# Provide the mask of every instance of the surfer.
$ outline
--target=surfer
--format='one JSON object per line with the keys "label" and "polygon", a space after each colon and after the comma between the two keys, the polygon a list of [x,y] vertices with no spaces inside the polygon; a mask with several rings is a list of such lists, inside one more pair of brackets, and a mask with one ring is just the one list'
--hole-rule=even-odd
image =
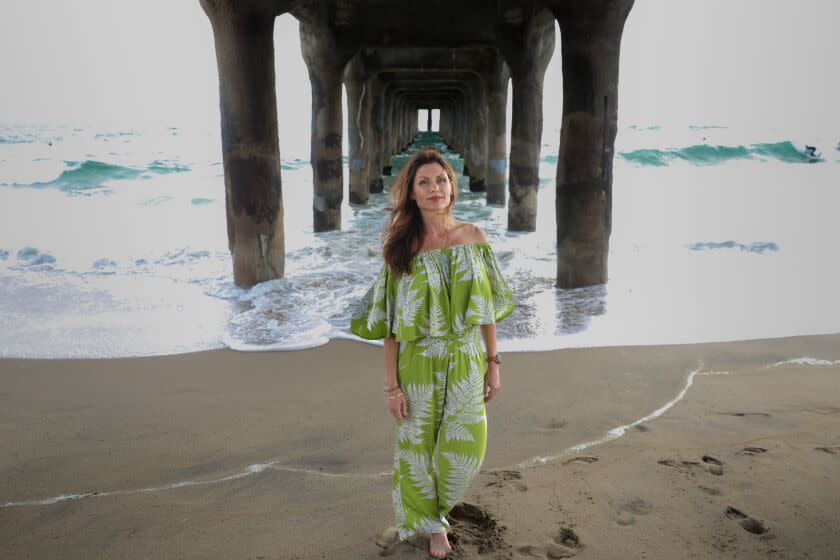
{"label": "surfer", "polygon": [[817,147],[813,146],[806,145],[804,151],[804,155],[807,157],[816,157],[816,148]]}

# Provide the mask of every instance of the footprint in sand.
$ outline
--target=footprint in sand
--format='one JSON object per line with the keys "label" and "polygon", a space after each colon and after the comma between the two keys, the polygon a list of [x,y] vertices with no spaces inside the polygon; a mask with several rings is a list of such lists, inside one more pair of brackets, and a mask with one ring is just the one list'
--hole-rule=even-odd
{"label": "footprint in sand", "polygon": [[576,456],[569,459],[564,460],[561,464],[565,466],[566,465],[577,462],[588,463],[593,463],[599,461],[598,457],[592,456]]}
{"label": "footprint in sand", "polygon": [[707,494],[714,496],[720,496],[724,493],[720,488],[702,485],[697,485],[701,490]]}
{"label": "footprint in sand", "polygon": [[726,517],[730,519],[736,519],[745,530],[753,534],[763,534],[768,530],[761,522],[754,518],[731,506],[728,506],[725,512]]}
{"label": "footprint in sand", "polygon": [[717,413],[719,414],[732,416],[739,417],[745,417],[754,416],[769,417],[770,414],[762,412],[752,412],[730,411],[722,411]]}
{"label": "footprint in sand", "polygon": [[579,538],[572,528],[568,527],[560,527],[557,535],[553,538],[553,542],[548,545],[547,550],[547,557],[554,559],[569,558],[578,554],[583,548]]}
{"label": "footprint in sand", "polygon": [[709,455],[702,455],[702,463],[697,461],[678,460],[671,458],[667,458],[658,460],[657,463],[662,465],[685,469],[689,471],[694,467],[704,466],[706,470],[712,474],[719,476],[723,474],[723,462],[715,456]]}
{"label": "footprint in sand", "polygon": [[719,476],[723,475],[723,462],[716,457],[708,454],[702,456],[702,460],[706,465],[707,471],[714,475]]}
{"label": "footprint in sand", "polygon": [[[492,515],[480,507],[472,504],[460,502],[456,504],[446,517],[451,527],[448,531],[448,537],[455,557],[473,557],[509,547],[502,538],[502,533],[507,527],[498,523]],[[375,537],[374,542],[380,548],[379,557],[417,557],[418,550],[425,558],[429,547],[429,535],[417,534],[401,542],[394,527],[389,527]]]}
{"label": "footprint in sand", "polygon": [[749,455],[756,455],[764,453],[768,450],[761,447],[745,447],[738,453]]}
{"label": "footprint in sand", "polygon": [[487,486],[491,486],[501,488],[508,486],[512,487],[519,491],[523,492],[528,489],[527,485],[521,480],[522,476],[520,472],[515,470],[500,470],[496,471],[489,471],[487,474],[490,479],[484,484]]}
{"label": "footprint in sand", "polygon": [[655,508],[643,498],[635,497],[629,500],[613,502],[610,503],[614,511],[614,515],[613,519],[618,525],[625,526],[635,525],[637,515],[649,515]]}
{"label": "footprint in sand", "polygon": [[483,555],[508,546],[501,535],[507,528],[503,525],[499,524],[493,516],[481,507],[468,503],[458,502],[446,517],[450,524],[449,540],[453,548],[453,556],[472,557],[477,554]]}
{"label": "footprint in sand", "polygon": [[834,455],[840,455],[840,446],[832,446],[830,447],[815,447],[814,450],[820,451]]}
{"label": "footprint in sand", "polygon": [[560,418],[555,417],[550,419],[544,426],[544,429],[551,430],[555,430],[565,428],[568,424],[567,420]]}
{"label": "footprint in sand", "polygon": [[662,465],[679,468],[685,468],[689,469],[696,466],[700,466],[700,462],[694,461],[679,460],[671,458],[665,458],[657,461],[657,463]]}
{"label": "footprint in sand", "polygon": [[571,527],[561,526],[555,536],[548,542],[544,545],[536,545],[528,544],[522,545],[516,548],[517,558],[538,558],[559,559],[570,558],[577,555],[584,548],[577,535]]}

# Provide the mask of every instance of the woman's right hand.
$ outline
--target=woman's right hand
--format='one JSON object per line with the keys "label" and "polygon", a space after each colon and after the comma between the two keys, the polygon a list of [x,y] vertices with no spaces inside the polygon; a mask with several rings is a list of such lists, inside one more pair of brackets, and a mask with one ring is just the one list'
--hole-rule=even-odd
{"label": "woman's right hand", "polygon": [[402,421],[406,419],[408,413],[407,404],[405,397],[400,388],[392,393],[400,395],[395,398],[388,398],[390,395],[386,393],[385,399],[386,401],[386,406],[391,415],[396,419]]}

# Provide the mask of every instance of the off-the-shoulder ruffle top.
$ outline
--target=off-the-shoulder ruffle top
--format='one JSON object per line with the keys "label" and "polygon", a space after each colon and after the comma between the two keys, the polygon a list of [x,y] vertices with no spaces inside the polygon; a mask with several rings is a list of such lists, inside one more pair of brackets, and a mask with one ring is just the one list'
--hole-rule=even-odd
{"label": "off-the-shoulder ruffle top", "polygon": [[510,288],[503,277],[494,253],[487,241],[453,245],[419,253],[413,258],[411,274],[392,274],[384,263],[375,282],[363,297],[352,314],[350,330],[359,337],[367,339],[381,339],[393,333],[398,341],[410,341],[422,337],[438,337],[462,333],[473,325],[497,323],[510,314],[515,306]]}

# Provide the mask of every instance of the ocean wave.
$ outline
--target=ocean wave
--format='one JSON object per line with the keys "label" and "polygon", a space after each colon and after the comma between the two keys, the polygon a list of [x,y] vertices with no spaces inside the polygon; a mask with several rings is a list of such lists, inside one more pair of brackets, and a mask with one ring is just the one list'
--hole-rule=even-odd
{"label": "ocean wave", "polygon": [[56,179],[45,181],[39,181],[28,184],[17,183],[11,184],[17,187],[56,188],[69,194],[81,194],[106,193],[111,192],[110,185],[111,181],[129,180],[154,174],[156,175],[186,172],[192,170],[188,166],[169,160],[155,160],[145,167],[139,167],[123,165],[96,160],[85,160],[83,161],[64,161],[65,168]]}
{"label": "ocean wave", "polygon": [[153,160],[146,169],[151,172],[161,174],[178,173],[190,171],[190,167],[175,162],[171,160]]}
{"label": "ocean wave", "polygon": [[735,242],[734,239],[722,242],[699,242],[688,245],[689,248],[693,250],[728,249],[738,249],[745,252],[762,253],[769,251],[779,252],[779,245],[773,242],[754,242],[750,245],[746,245],[742,243]]}
{"label": "ocean wave", "polygon": [[31,246],[26,246],[19,250],[16,255],[18,263],[17,268],[41,267],[47,265],[51,265],[56,262],[56,258],[50,253]]}
{"label": "ocean wave", "polygon": [[[618,153],[619,157],[632,164],[639,166],[667,166],[676,161],[683,161],[690,164],[701,166],[716,165],[735,160],[764,160],[771,159],[786,163],[809,163],[816,160],[804,156],[802,152],[792,141],[787,140],[782,142],[753,144],[748,146],[716,146],[705,144],[693,145],[677,149],[642,149]],[[549,161],[547,156],[543,161]],[[557,160],[555,155],[553,161]]]}
{"label": "ocean wave", "polygon": [[127,131],[116,131],[96,133],[94,136],[94,139],[101,140],[106,140],[114,138],[120,138],[140,136],[140,134],[138,131],[131,130]]}
{"label": "ocean wave", "polygon": [[310,159],[294,158],[289,159],[281,159],[281,170],[296,170],[304,167],[310,164]]}

